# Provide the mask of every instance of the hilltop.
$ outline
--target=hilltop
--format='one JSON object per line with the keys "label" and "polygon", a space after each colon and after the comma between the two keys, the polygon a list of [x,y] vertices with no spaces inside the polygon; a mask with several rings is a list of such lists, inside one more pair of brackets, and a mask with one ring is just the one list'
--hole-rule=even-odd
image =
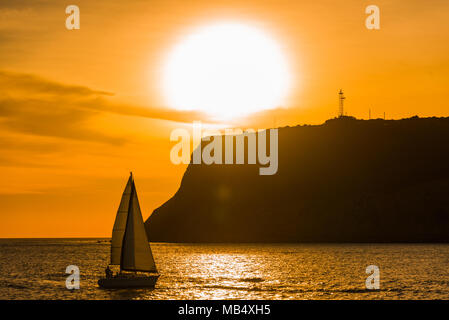
{"label": "hilltop", "polygon": [[277,174],[270,176],[259,176],[259,165],[189,165],[182,179],[180,188],[172,198],[154,211],[146,223],[150,241],[183,242],[449,242],[449,118],[413,118],[398,120],[359,120],[349,117],[328,120],[323,125],[308,125],[279,128],[279,162]]}

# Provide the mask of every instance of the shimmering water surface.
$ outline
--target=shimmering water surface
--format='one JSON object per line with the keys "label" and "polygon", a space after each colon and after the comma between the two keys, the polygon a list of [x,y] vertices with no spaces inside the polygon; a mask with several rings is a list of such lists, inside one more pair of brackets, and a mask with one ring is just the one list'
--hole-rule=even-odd
{"label": "shimmering water surface", "polygon": [[[153,253],[161,276],[154,290],[144,289],[105,290],[98,287],[97,280],[102,276],[109,257],[109,239],[0,239],[0,299],[449,299],[449,245],[445,244],[289,244],[255,245],[179,244],[152,244]],[[365,291],[366,267],[373,264],[380,267],[381,291]],[[81,273],[81,288],[72,292],[65,288],[65,270],[68,265],[78,265]]]}

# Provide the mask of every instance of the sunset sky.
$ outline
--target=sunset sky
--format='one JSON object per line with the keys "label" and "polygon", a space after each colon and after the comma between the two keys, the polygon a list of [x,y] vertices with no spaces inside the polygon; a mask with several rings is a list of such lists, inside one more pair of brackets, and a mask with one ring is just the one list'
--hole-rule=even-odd
{"label": "sunset sky", "polygon": [[[369,108],[373,117],[400,118],[414,116],[449,116],[449,2],[445,0],[306,1],[258,0],[197,1],[163,0],[158,1],[76,0],[70,2],[55,0],[16,0],[0,2],[0,196],[1,209],[0,237],[97,237],[110,236],[115,214],[130,171],[134,173],[144,219],[177,191],[185,166],[170,163],[170,150],[175,144],[169,140],[171,129],[182,127],[188,128],[195,119],[225,127],[260,128],[301,124],[318,124],[338,114],[337,92],[341,87],[345,92],[347,113],[358,118],[368,118]],[[163,92],[164,67],[171,52],[195,30],[204,30],[221,23],[236,23],[258,30],[276,43],[285,60],[290,78],[288,92],[275,110],[261,111],[243,117],[211,118],[199,110],[174,110]],[[365,26],[365,7],[372,4],[380,7],[380,30],[368,30]],[[81,26],[79,30],[67,30],[65,9],[70,3],[80,7]]]}

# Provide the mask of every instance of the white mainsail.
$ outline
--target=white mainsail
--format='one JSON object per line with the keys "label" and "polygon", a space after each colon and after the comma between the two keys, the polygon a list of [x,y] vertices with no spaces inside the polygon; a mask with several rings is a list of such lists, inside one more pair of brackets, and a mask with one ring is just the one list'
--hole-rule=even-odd
{"label": "white mainsail", "polygon": [[120,264],[121,270],[134,271],[157,272],[157,270],[147,237],[141,212],[136,190],[133,178],[131,174],[124,192],[122,198],[114,226],[111,244],[111,264]]}
{"label": "white mainsail", "polygon": [[128,214],[131,196],[131,192],[133,180],[131,175],[124,190],[118,210],[113,228],[111,243],[111,265],[120,265],[122,250],[123,237],[125,232],[127,217],[128,219]]}

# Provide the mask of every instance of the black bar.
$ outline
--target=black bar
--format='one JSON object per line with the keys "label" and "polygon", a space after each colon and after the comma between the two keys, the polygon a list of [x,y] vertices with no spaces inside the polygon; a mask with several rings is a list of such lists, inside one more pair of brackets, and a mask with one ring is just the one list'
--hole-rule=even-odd
{"label": "black bar", "polygon": [[120,314],[125,316],[129,319],[140,317],[148,319],[279,319],[277,318],[288,319],[292,318],[299,319],[334,316],[354,317],[360,319],[378,317],[382,319],[386,317],[399,316],[403,318],[423,313],[429,315],[446,314],[449,309],[449,301],[349,301],[345,300],[307,301],[263,301],[259,300],[231,301],[227,300],[221,301],[204,301],[200,300],[192,301],[144,301],[126,300],[112,301],[94,300],[60,301],[20,300],[18,301],[1,301],[0,306],[3,312],[10,311],[15,318],[24,312],[28,314],[31,310],[37,314],[48,314],[57,311],[59,315],[69,314],[73,316],[105,319],[105,317],[116,317]]}

